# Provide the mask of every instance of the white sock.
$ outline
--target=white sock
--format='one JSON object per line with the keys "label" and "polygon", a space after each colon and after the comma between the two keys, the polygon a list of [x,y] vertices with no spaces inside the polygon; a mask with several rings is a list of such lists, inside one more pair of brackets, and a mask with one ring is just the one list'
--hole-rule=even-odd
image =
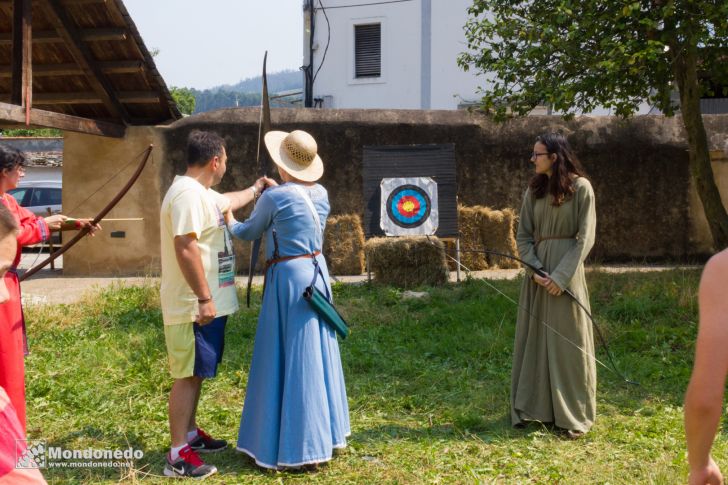
{"label": "white sock", "polygon": [[172,462],[176,461],[179,457],[179,452],[186,446],[188,446],[187,443],[184,444],[178,447],[172,447],[170,450],[170,459]]}
{"label": "white sock", "polygon": [[198,433],[196,428],[195,430],[191,431],[188,431],[187,436],[187,442],[189,443],[191,442],[198,437]]}

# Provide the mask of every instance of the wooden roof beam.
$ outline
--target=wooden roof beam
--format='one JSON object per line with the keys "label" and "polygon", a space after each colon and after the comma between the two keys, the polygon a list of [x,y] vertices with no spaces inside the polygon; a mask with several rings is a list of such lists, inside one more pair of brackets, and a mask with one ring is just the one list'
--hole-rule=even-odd
{"label": "wooden roof beam", "polygon": [[118,74],[127,74],[129,73],[134,74],[143,71],[145,67],[144,61],[138,60],[120,60],[118,61],[107,61],[99,62],[98,64],[105,73]]}
{"label": "wooden roof beam", "polygon": [[[63,63],[61,64],[46,64],[33,66],[33,77],[39,77],[60,76],[85,75],[84,71],[74,63]],[[142,71],[144,67],[143,61],[126,60],[122,61],[110,61],[98,63],[104,73],[109,74],[118,74],[137,73]],[[0,78],[9,78],[12,74],[11,66],[0,66]]]}
{"label": "wooden roof beam", "polygon": [[[95,29],[84,29],[78,31],[82,41],[86,42],[101,41],[122,41],[127,39],[128,33],[126,29],[122,28],[97,28]],[[63,37],[56,31],[38,31],[34,33],[32,41],[36,44],[61,43],[65,41]],[[0,45],[10,45],[12,42],[12,33],[0,33]]]}
{"label": "wooden roof beam", "polygon": [[[62,0],[61,3],[62,5],[67,6],[83,5],[98,4],[105,5],[107,2],[107,0]],[[14,0],[0,0],[0,8],[11,8]]]}
{"label": "wooden roof beam", "polygon": [[[83,75],[84,73],[76,64],[68,63],[63,64],[37,65],[33,66],[33,77],[40,77],[73,75]],[[0,66],[0,78],[6,78],[11,77],[12,71],[10,66]]]}
{"label": "wooden roof beam", "polygon": [[120,101],[114,97],[113,87],[97,63],[87,45],[83,42],[79,30],[62,5],[61,0],[40,0],[44,6],[50,21],[64,40],[66,46],[76,62],[86,73],[89,82],[113,117],[119,117],[126,123],[130,122],[130,115]]}
{"label": "wooden roof beam", "polygon": [[22,106],[32,106],[32,5],[31,0],[13,0],[13,22],[11,68],[11,103]]}
{"label": "wooden roof beam", "polygon": [[[59,113],[42,110],[35,108],[29,109],[30,121],[30,125],[42,127],[54,128],[66,131],[70,131],[95,135],[119,138],[124,137],[126,128],[124,125],[102,121],[93,120]],[[10,104],[0,103],[0,121],[5,121],[25,124],[26,120],[26,108]]]}
{"label": "wooden roof beam", "polygon": [[[54,93],[38,93],[36,92],[33,99],[35,105],[51,105],[74,104],[102,104],[103,102],[96,92],[76,92]],[[142,91],[138,92],[134,91],[128,92],[118,92],[115,97],[122,103],[127,104],[150,104],[159,102],[159,94],[152,92]],[[7,95],[0,95],[0,100],[6,101],[11,98]]]}

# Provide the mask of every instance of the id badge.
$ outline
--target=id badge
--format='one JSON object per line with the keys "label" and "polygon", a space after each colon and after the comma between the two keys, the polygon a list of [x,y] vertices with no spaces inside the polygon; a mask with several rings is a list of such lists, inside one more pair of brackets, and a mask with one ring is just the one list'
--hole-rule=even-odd
{"label": "id badge", "polygon": [[222,231],[223,235],[224,251],[218,251],[218,274],[219,288],[234,286],[235,282],[235,259],[232,241],[227,229],[222,213],[218,209],[218,228]]}
{"label": "id badge", "polygon": [[219,270],[218,274],[219,284],[220,288],[228,287],[234,285],[235,269],[235,260],[234,255],[224,252],[218,252],[218,266]]}

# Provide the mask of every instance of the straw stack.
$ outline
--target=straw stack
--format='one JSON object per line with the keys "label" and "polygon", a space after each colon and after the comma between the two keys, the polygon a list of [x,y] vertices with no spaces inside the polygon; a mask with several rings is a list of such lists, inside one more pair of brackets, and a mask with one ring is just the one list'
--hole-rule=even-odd
{"label": "straw stack", "polygon": [[360,215],[352,214],[328,217],[326,228],[323,251],[327,261],[329,272],[336,275],[361,275],[364,271],[364,235]]}
{"label": "straw stack", "polygon": [[434,237],[390,237],[388,238],[374,238],[367,241],[365,245],[365,249],[371,270],[374,274],[374,281],[380,284],[396,286],[402,288],[412,288],[420,286],[434,286],[446,284],[449,274],[443,242]]}

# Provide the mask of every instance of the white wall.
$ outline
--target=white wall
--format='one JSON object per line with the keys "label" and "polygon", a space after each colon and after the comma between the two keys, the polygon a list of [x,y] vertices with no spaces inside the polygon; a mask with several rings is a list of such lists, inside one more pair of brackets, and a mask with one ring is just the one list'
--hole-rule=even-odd
{"label": "white wall", "polygon": [[62,180],[62,167],[49,167],[27,166],[23,180],[25,182],[48,181],[56,181],[60,183]]}
{"label": "white wall", "polygon": [[[323,0],[331,30],[331,39],[324,63],[314,83],[313,98],[333,96],[332,108],[420,108],[420,44],[420,0],[390,4],[342,8],[329,8],[356,3],[349,0]],[[382,23],[382,77],[375,79],[354,79],[354,25],[362,23],[378,23]],[[319,46],[314,52],[314,73],[319,67],[327,42],[328,26],[321,10],[317,10],[314,44]]]}
{"label": "white wall", "polygon": [[432,10],[432,39],[431,48],[432,56],[431,109],[456,109],[459,103],[479,100],[481,95],[477,94],[477,89],[480,84],[486,87],[488,83],[483,77],[477,76],[473,70],[465,72],[457,64],[457,58],[459,54],[467,50],[464,28],[467,18],[467,8],[472,4],[472,0],[431,0]]}
{"label": "white wall", "polygon": [[[314,81],[313,98],[324,98],[332,101],[324,106],[329,108],[378,109],[457,109],[459,104],[478,101],[482,96],[478,88],[487,89],[490,85],[487,79],[472,69],[465,73],[457,64],[458,55],[467,50],[464,27],[468,17],[467,10],[473,0],[413,0],[396,3],[340,8],[335,7],[367,2],[354,2],[350,0],[323,0],[330,25],[330,42],[323,66]],[[382,78],[361,80],[354,78],[354,24],[382,23]],[[326,47],[329,27],[322,11],[318,9],[316,13],[314,72],[319,68]],[[642,103],[637,114],[657,114],[648,104]],[[591,114],[600,115],[613,114],[611,110],[598,108]],[[304,59],[307,59],[308,43],[304,42]]]}

